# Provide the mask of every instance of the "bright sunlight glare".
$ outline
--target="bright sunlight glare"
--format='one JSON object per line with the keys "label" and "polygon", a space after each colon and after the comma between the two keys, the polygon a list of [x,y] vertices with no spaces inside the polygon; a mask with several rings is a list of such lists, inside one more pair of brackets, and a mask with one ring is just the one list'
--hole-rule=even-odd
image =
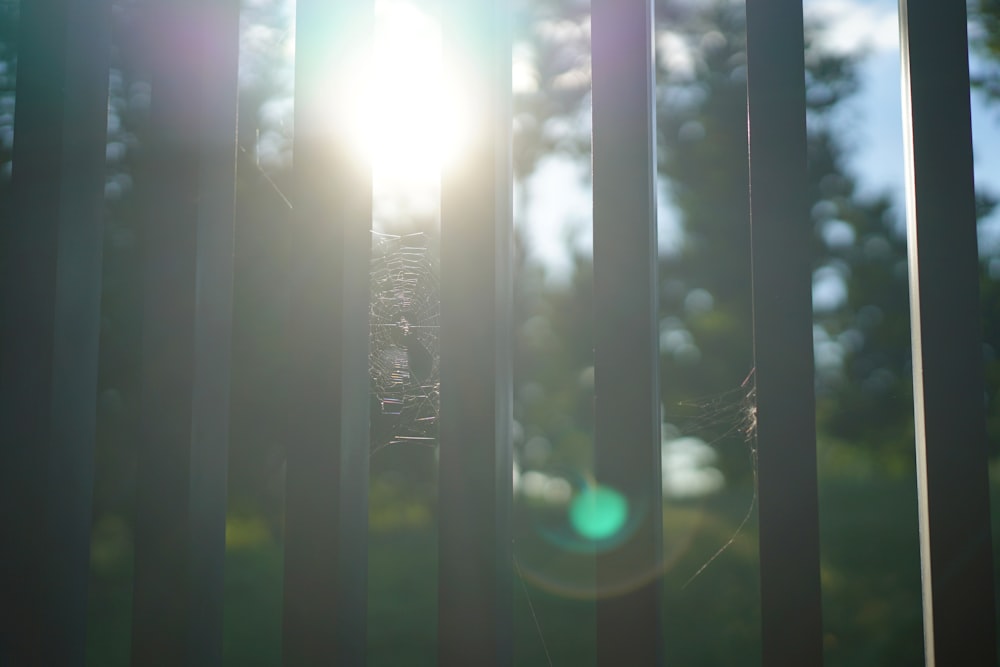
{"label": "bright sunlight glare", "polygon": [[358,122],[359,147],[371,162],[376,190],[395,199],[417,200],[437,197],[441,168],[460,151],[462,140],[462,118],[454,97],[449,95],[443,73],[441,33],[438,19],[408,0],[377,0],[375,7],[374,50],[370,73],[362,84],[363,96]]}

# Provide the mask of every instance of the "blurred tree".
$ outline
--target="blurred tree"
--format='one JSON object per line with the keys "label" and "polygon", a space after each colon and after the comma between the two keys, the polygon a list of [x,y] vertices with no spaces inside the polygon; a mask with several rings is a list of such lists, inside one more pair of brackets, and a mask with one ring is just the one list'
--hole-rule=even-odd
{"label": "blurred tree", "polygon": [[[882,469],[900,471],[912,468],[913,431],[907,262],[901,202],[894,202],[886,193],[862,196],[846,163],[852,139],[847,109],[857,88],[860,57],[826,52],[820,45],[823,25],[807,25],[807,74],[809,206],[817,243],[805,250],[813,255],[818,421],[821,437],[848,443]],[[742,6],[721,2],[679,14],[660,34],[661,56],[660,147],[661,169],[683,230],[680,244],[663,258],[664,345],[663,386],[668,411],[674,386],[697,387],[708,396],[734,384],[741,359],[749,359],[749,280],[747,188]],[[983,306],[990,431],[994,448],[1000,440],[1000,375],[997,296],[1000,266],[995,247],[981,247]],[[981,0],[971,11],[972,47],[980,57],[972,83],[991,101],[1000,101],[1000,12],[994,0]],[[977,192],[978,216],[986,219],[997,203],[991,192]]]}
{"label": "blurred tree", "polygon": [[[661,256],[662,378],[666,419],[683,429],[688,420],[683,405],[736,388],[753,366],[749,275],[743,12],[740,4],[721,0],[704,4],[660,0],[657,7],[657,49],[659,170],[677,230]],[[837,116],[857,87],[857,57],[826,53],[811,39],[807,53],[810,152],[809,160],[811,220],[817,230],[814,247],[801,249],[814,257],[820,426],[825,434],[856,443],[895,466],[908,465],[911,439],[908,320],[904,246],[897,209],[886,196],[861,197],[844,162],[849,137]],[[234,503],[274,512],[280,494],[281,384],[278,379],[283,333],[283,267],[288,264],[281,233],[290,206],[286,170],[290,163],[291,11],[286,2],[267,0],[245,6],[240,118],[239,195],[231,480]],[[143,120],[152,90],[142,66],[141,10],[135,2],[114,3],[115,37],[109,113],[107,216],[100,392],[99,480],[95,512],[120,511],[129,507],[131,452],[137,433],[141,339],[139,224],[132,178],[141,167]],[[536,437],[568,459],[585,457],[592,428],[589,258],[578,252],[569,286],[554,286],[522,255],[517,308],[517,417],[522,428],[521,445]],[[515,173],[523,183],[545,157],[557,153],[584,158],[589,148],[589,6],[579,0],[518,2],[515,14]],[[9,182],[18,3],[0,1],[0,195]],[[972,6],[972,45],[985,64],[973,83],[995,100],[999,21],[995,1],[981,0]],[[1000,325],[996,308],[984,308],[990,386],[1000,386]],[[1000,271],[991,251],[984,259],[983,303],[996,304]],[[730,447],[725,468],[737,477],[748,472],[742,448]],[[991,390],[991,434],[1000,437],[1000,396]],[[712,441],[733,428],[724,420],[700,435]],[[981,211],[987,213],[994,203],[982,196]]]}
{"label": "blurred tree", "polygon": [[[14,98],[16,78],[17,30],[20,6],[16,0],[0,0],[0,220],[7,220],[12,167],[13,128],[14,114]],[[0,227],[0,244],[5,241],[5,230]],[[0,275],[4,271],[4,267],[0,265]],[[0,347],[4,344],[0,337]]]}
{"label": "blurred tree", "polygon": [[94,511],[96,518],[108,513],[131,518],[134,493],[134,454],[139,431],[142,354],[142,313],[143,283],[141,245],[142,226],[141,197],[136,181],[142,169],[142,151],[152,90],[143,55],[143,11],[137,4],[125,1],[113,4],[111,69],[109,73],[108,138],[105,184],[105,236],[102,283],[102,321],[100,345]]}
{"label": "blurred tree", "polygon": [[968,5],[970,24],[970,45],[972,53],[982,59],[982,63],[975,63],[972,74],[972,85],[994,102],[1000,101],[1000,50],[1000,3],[995,0],[971,0]]}
{"label": "blurred tree", "polygon": [[[661,385],[668,422],[686,431],[688,418],[679,407],[689,403],[697,411],[704,397],[718,396],[738,386],[753,367],[747,144],[744,8],[736,3],[717,2],[706,5],[678,5],[670,22],[661,21],[658,37],[658,152],[663,191],[676,214],[681,239],[661,256]],[[736,412],[722,409],[719,423],[711,416],[719,407],[711,405],[706,432],[692,434],[714,442],[732,429]],[[729,472],[746,471],[746,456],[741,447],[724,447],[733,453]],[[698,428],[704,420],[695,414]]]}
{"label": "blurred tree", "polygon": [[[724,0],[708,3],[658,2],[657,54],[659,171],[669,210],[661,256],[661,382],[666,420],[684,432],[697,427],[699,436],[714,443],[725,436],[723,467],[735,479],[749,474],[744,446],[729,446],[743,438],[736,427],[740,418],[739,393],[730,394],[752,369],[752,315],[746,119],[745,23],[742,4]],[[857,88],[860,56],[828,52],[816,38],[823,26],[808,25],[806,58],[809,153],[808,159],[810,220],[816,231],[814,246],[800,249],[813,257],[820,423],[823,433],[850,440],[904,461],[912,459],[908,369],[909,351],[904,243],[888,196],[861,197],[844,160],[850,138],[841,116]],[[526,439],[540,428],[551,442],[559,440],[554,426],[542,427],[545,422],[573,423],[574,438],[589,438],[590,422],[585,389],[576,380],[590,364],[589,325],[578,309],[587,307],[589,258],[579,255],[569,291],[539,290],[534,299],[553,341],[543,360],[524,364],[535,372],[526,383],[534,408],[523,412]],[[580,93],[561,124],[554,119],[522,125],[568,127],[572,139],[549,144],[574,156],[587,147],[586,93]],[[542,61],[536,68],[562,66],[535,79],[555,83],[587,68],[586,55]],[[586,44],[575,27],[561,30],[563,48],[581,49]],[[583,338],[581,346],[563,336]],[[540,86],[533,96],[548,96]],[[534,331],[541,320],[529,319]],[[726,395],[725,401],[705,399]]]}
{"label": "blurred tree", "polygon": [[[740,3],[718,0],[703,3],[657,0],[658,168],[669,211],[661,262],[661,380],[667,422],[718,444],[729,481],[747,481],[750,472],[736,425],[740,396],[731,395],[752,367],[744,16]],[[845,163],[851,138],[841,113],[858,87],[858,57],[832,54],[808,40],[809,221],[816,231],[813,247],[800,249],[813,257],[819,425],[823,436],[849,443],[885,469],[907,468],[913,459],[906,254],[898,206],[886,196],[861,196]],[[283,271],[294,262],[283,242],[290,202],[291,6],[283,0],[245,2],[241,78],[230,498],[234,510],[259,513],[280,524],[283,444],[281,358],[286,341],[283,304],[289,299]],[[109,105],[106,236],[99,392],[98,482],[95,491],[95,514],[131,514],[133,451],[138,434],[141,357],[141,220],[133,180],[141,169],[144,121],[153,90],[143,68],[142,5],[132,0],[114,2],[114,44]],[[519,244],[515,316],[515,408],[519,465],[588,470],[593,418],[591,263],[585,252],[576,252],[568,285],[552,284]],[[589,149],[589,3],[584,0],[525,0],[516,5],[514,168],[522,185],[544,159],[556,153],[585,160]],[[1000,444],[1000,259],[995,248],[983,248],[982,285],[990,434]],[[0,220],[10,177],[18,1],[0,0]],[[972,46],[979,57],[972,82],[990,101],[1000,101],[1000,10],[995,0],[974,0]],[[883,497],[859,500],[851,522]],[[995,201],[981,194],[980,213],[985,218]],[[714,642],[734,661],[728,642]],[[719,593],[741,591],[742,579]],[[886,549],[888,561],[902,548]]]}
{"label": "blurred tree", "polygon": [[11,153],[13,138],[14,93],[16,78],[17,31],[19,11],[19,3],[8,0],[0,0],[0,188],[6,188],[10,180],[11,170]]}
{"label": "blurred tree", "polygon": [[[703,430],[699,435],[713,441],[732,431],[740,411],[726,408],[722,419],[701,419],[700,408],[719,411],[715,398],[736,387],[752,367],[752,310],[750,280],[744,17],[742,4],[722,0],[708,3],[658,2],[657,52],[659,172],[676,230],[665,227],[668,240],[661,254],[661,381],[666,419],[684,430],[691,424]],[[881,468],[899,471],[912,468],[913,428],[906,248],[901,205],[885,193],[862,195],[847,164],[852,137],[849,112],[850,99],[858,90],[858,68],[864,54],[831,53],[821,45],[822,24],[807,24],[807,70],[809,219],[815,230],[815,244],[802,250],[813,257],[818,414],[821,437],[847,444]],[[584,157],[588,146],[586,86],[572,88],[574,94],[552,89],[589,71],[586,54],[566,55],[587,47],[588,23],[577,5],[569,1],[559,30],[544,28],[526,35],[535,58],[537,89],[518,97],[531,121],[516,124],[526,145],[522,167],[529,170],[547,150]],[[564,339],[590,329],[578,306],[587,305],[589,258],[578,254],[570,289],[539,287],[534,297],[551,337],[564,343],[560,353],[553,348],[524,367],[536,371],[528,385],[534,408],[524,413],[527,438],[545,421],[573,422],[574,438],[589,437],[590,428],[584,390],[575,379],[590,363],[591,349]],[[974,83],[995,99],[996,64],[1000,58],[996,3],[984,0],[973,11],[973,46],[987,59]],[[987,370],[993,388],[1000,383],[994,308],[984,305]],[[983,304],[993,303],[1000,269],[993,250],[984,247]],[[740,447],[726,447],[730,474],[748,469]],[[992,389],[991,435],[1000,437],[1000,401]],[[539,399],[539,372],[554,384],[561,376],[563,389],[546,388],[552,403]],[[995,203],[987,192],[978,195],[980,217],[988,215]],[[547,126],[560,132],[558,141],[522,130]],[[545,3],[546,17],[558,3]],[[548,106],[537,98],[559,100]],[[560,58],[536,56],[560,52]]]}
{"label": "blurred tree", "polygon": [[[984,358],[986,378],[988,430],[993,457],[1000,453],[1000,248],[995,230],[998,223],[994,218],[991,223],[994,233],[980,236],[980,252],[982,263],[980,287],[984,322]],[[973,0],[969,5],[970,31],[970,49],[973,56],[970,60],[972,86],[994,110],[1000,108],[1000,3],[995,0]],[[978,192],[977,212],[981,221],[994,216],[998,200],[995,192]]]}
{"label": "blurred tree", "polygon": [[[671,382],[711,394],[735,385],[752,365],[749,236],[744,19],[742,6],[721,2],[708,8],[673,32],[694,57],[664,71],[667,86],[660,113],[661,169],[680,214],[684,235],[678,250],[665,256],[662,266],[666,321],[664,381],[669,402]],[[913,429],[906,408],[909,387],[905,249],[888,196],[862,197],[845,163],[845,148],[851,140],[842,113],[857,88],[860,56],[828,52],[819,41],[823,25],[807,24],[806,48],[809,215],[815,230],[815,244],[799,251],[811,254],[814,267],[814,321],[821,434],[860,442],[875,452],[892,451],[894,456],[912,457],[907,432]]]}

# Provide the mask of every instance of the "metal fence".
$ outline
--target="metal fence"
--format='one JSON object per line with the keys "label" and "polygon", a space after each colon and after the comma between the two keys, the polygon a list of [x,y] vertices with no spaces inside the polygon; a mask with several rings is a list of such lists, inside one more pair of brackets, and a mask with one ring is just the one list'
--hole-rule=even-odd
{"label": "metal fence", "polygon": [[[0,665],[83,665],[94,442],[110,5],[82,0],[22,1],[12,201],[3,225],[2,362],[0,369]],[[239,7],[235,0],[152,1],[146,42],[154,89],[143,187],[146,206],[142,437],[139,459],[132,648],[133,665],[220,665],[232,278]],[[350,82],[347,53],[370,38],[371,0],[298,0],[294,188],[295,299],[290,314],[301,334],[291,343],[283,629],[284,665],[364,664],[365,647],[368,431],[368,260],[371,217],[370,174],[349,155],[346,123],[328,123]],[[913,345],[925,638],[928,665],[997,664],[980,339],[965,6],[963,2],[900,0]],[[438,654],[442,666],[511,663],[511,282],[510,45],[504,0],[449,4],[443,36],[474,124],[472,149],[442,184],[439,604]],[[763,665],[820,665],[822,652],[809,247],[805,194],[806,151],[802,13],[800,0],[747,0],[748,100],[754,289]],[[596,457],[599,474],[620,488],[659,494],[659,422],[651,0],[593,0],[593,122]],[[659,587],[655,579],[633,592],[597,601],[598,665],[662,664]],[[626,547],[599,557],[595,574],[651,566],[659,557],[661,521],[653,510]]]}

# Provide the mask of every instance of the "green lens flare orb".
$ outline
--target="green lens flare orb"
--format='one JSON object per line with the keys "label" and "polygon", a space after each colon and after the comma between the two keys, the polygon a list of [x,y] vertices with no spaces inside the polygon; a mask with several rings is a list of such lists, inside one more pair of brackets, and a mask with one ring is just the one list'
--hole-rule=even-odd
{"label": "green lens flare orb", "polygon": [[588,486],[575,497],[569,509],[571,523],[573,527],[581,536],[595,541],[607,539],[615,535],[625,524],[628,514],[628,503],[623,495],[611,488],[599,485]]}

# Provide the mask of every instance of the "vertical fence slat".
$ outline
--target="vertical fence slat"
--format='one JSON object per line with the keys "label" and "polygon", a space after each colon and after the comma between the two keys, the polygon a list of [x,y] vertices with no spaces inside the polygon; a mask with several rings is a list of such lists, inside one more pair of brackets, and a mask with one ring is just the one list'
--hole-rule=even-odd
{"label": "vertical fence slat", "polygon": [[6,557],[0,581],[0,663],[83,665],[84,654],[96,405],[98,339],[100,308],[103,195],[108,87],[109,2],[64,1],[21,3],[11,214],[0,231],[5,272],[0,283],[3,304],[0,361],[0,550]]}
{"label": "vertical fence slat", "polygon": [[288,330],[287,441],[283,638],[283,664],[287,667],[323,664],[364,664],[366,648],[369,419],[369,376],[368,365],[371,202],[371,171],[359,154],[354,136],[359,130],[354,109],[366,82],[360,61],[370,48],[374,4],[369,0],[299,0],[296,11],[295,119],[293,152],[294,214],[288,232],[293,250],[287,271],[292,283]]}
{"label": "vertical fence slat", "polygon": [[996,664],[995,617],[981,333],[966,23],[965,3],[928,0],[903,0],[900,4],[904,137],[907,173],[907,214],[919,506],[925,646],[928,665]]}
{"label": "vertical fence slat", "polygon": [[595,414],[596,481],[625,495],[633,512],[645,512],[629,541],[597,557],[597,588],[602,591],[633,575],[648,577],[638,588],[597,601],[597,645],[599,665],[653,665],[662,663],[660,576],[658,570],[662,547],[662,502],[658,388],[656,184],[653,34],[653,3],[648,0],[594,0],[592,27],[593,127]]}
{"label": "vertical fence slat", "polygon": [[[191,578],[196,585],[207,585],[206,593],[196,592],[192,602],[191,638],[193,653],[188,664],[194,666],[221,665],[223,622],[222,611],[229,431],[234,264],[235,172],[238,95],[239,0],[214,0],[202,3],[199,14],[206,54],[201,64],[202,124],[200,130],[199,223],[197,232],[195,354],[190,481],[191,542],[197,547],[193,550]],[[201,594],[211,594],[212,604],[203,604]]]}
{"label": "vertical fence slat", "polygon": [[153,6],[151,43],[153,94],[143,178],[145,284],[141,445],[138,454],[132,642],[132,665],[220,665],[222,660],[222,603],[228,434],[237,90],[238,27],[239,9],[235,0],[212,2],[163,2]]}
{"label": "vertical fence slat", "polygon": [[467,128],[468,142],[461,157],[442,174],[441,217],[441,376],[439,490],[439,664],[456,667],[473,664],[511,664],[511,586],[510,513],[512,473],[511,447],[510,304],[512,229],[510,155],[510,48],[506,0],[477,0],[473,2],[447,3],[442,21],[445,59]]}
{"label": "vertical fence slat", "polygon": [[755,354],[756,365],[758,468],[760,521],[760,563],[763,665],[819,665],[822,661],[822,634],[819,568],[819,542],[812,334],[811,263],[812,232],[806,208],[806,157],[804,43],[801,0],[747,0],[748,98]]}

